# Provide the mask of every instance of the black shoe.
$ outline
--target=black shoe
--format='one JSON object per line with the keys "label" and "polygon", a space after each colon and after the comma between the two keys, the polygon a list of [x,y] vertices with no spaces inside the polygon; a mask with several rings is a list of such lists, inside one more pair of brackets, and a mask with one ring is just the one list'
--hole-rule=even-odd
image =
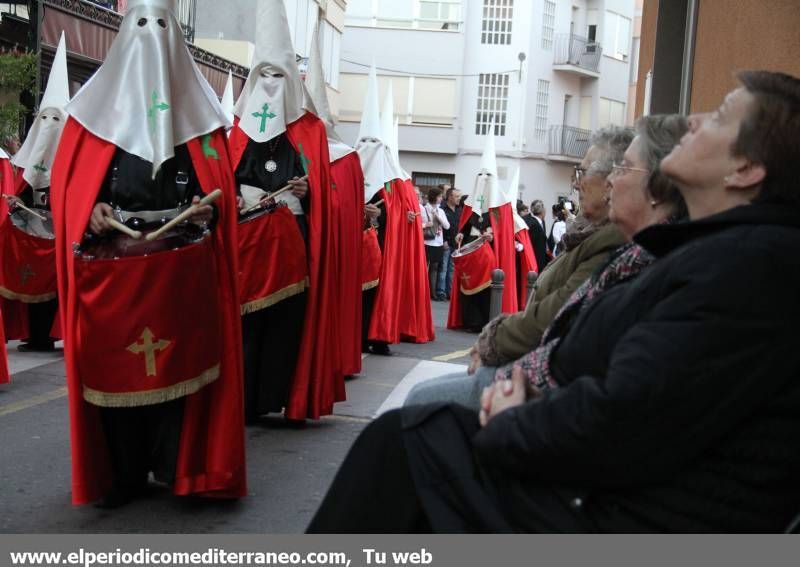
{"label": "black shoe", "polygon": [[387,343],[375,342],[370,345],[370,350],[372,354],[383,356],[392,356],[392,353]]}
{"label": "black shoe", "polygon": [[436,298],[437,301],[446,301],[448,298],[443,294],[438,294]]}
{"label": "black shoe", "polygon": [[17,350],[24,353],[27,352],[55,352],[54,342],[49,342],[47,343],[23,343],[17,346]]}
{"label": "black shoe", "polygon": [[112,509],[119,508],[128,504],[135,499],[146,494],[148,488],[146,483],[136,489],[128,488],[126,489],[115,487],[98,502],[93,505],[99,509]]}

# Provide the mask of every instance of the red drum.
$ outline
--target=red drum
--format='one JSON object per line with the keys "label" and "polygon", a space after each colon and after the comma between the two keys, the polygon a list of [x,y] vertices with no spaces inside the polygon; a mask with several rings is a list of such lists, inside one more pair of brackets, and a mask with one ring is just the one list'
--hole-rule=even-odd
{"label": "red drum", "polygon": [[8,214],[8,220],[0,225],[0,296],[10,300],[20,301],[26,303],[37,303],[49,301],[57,296],[57,285],[54,235],[52,225],[52,215],[50,211],[42,210],[36,211],[46,217],[44,221],[22,209],[16,209]]}
{"label": "red drum", "polygon": [[192,394],[219,377],[222,345],[222,336],[217,268],[210,232],[192,225],[185,225],[155,241],[133,240],[121,234],[103,238],[91,238],[76,250],[75,271],[77,302],[77,329],[75,349],[85,400],[91,404],[107,407],[131,407],[156,404]]}
{"label": "red drum", "polygon": [[483,239],[479,239],[463,246],[452,254],[454,261],[454,272],[459,275],[459,288],[464,295],[474,295],[488,288],[491,284],[491,273],[498,265],[491,245]]}
{"label": "red drum", "polygon": [[290,210],[285,205],[270,209],[261,209],[254,213],[240,219],[238,228],[240,299],[241,311],[243,315],[265,309],[295,295],[304,292],[308,285],[308,269],[305,243],[296,220]]}

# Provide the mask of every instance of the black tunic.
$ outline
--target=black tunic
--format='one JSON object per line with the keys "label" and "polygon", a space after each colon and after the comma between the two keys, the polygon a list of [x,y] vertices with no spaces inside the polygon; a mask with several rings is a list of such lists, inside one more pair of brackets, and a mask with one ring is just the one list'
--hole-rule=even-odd
{"label": "black tunic", "polygon": [[[295,295],[265,309],[242,316],[245,386],[245,419],[248,424],[255,422],[260,415],[281,411],[286,405],[301,343],[306,301],[306,293]],[[285,135],[281,134],[275,139],[260,144],[250,139],[235,173],[237,188],[244,184],[259,188],[268,192],[273,192],[285,186],[290,178],[303,176],[304,172],[299,156]],[[295,215],[301,233],[305,236],[305,216]],[[267,160],[276,161],[277,170],[271,173],[266,170]],[[305,207],[307,203],[307,197],[300,202]]]}
{"label": "black tunic", "polygon": [[[182,425],[184,398],[165,403],[131,408],[101,408],[101,416],[113,470],[115,492],[127,495],[135,495],[146,485],[148,473],[153,472],[156,479],[170,484],[174,479]],[[175,147],[175,157],[164,163],[153,180],[152,175],[152,163],[117,148],[97,200],[131,212],[173,209],[189,203],[195,195],[202,195],[202,190],[193,168],[190,155],[186,145]]]}

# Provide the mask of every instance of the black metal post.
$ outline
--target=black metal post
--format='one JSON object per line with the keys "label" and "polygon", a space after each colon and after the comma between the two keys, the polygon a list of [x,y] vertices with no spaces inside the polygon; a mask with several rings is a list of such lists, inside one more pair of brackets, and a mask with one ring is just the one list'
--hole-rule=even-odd
{"label": "black metal post", "polygon": [[495,269],[492,273],[492,281],[490,289],[490,320],[500,315],[502,308],[502,301],[504,289],[504,272],[500,269]]}

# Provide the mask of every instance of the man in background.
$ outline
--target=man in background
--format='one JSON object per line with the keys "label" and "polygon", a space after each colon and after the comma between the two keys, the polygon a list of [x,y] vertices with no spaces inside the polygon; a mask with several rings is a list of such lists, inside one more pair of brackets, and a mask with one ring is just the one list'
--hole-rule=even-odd
{"label": "man in background", "polygon": [[549,261],[547,253],[547,234],[545,218],[545,207],[543,201],[536,199],[531,204],[531,213],[530,217],[524,217],[529,227],[529,232],[540,273],[545,267]]}
{"label": "man in background", "polygon": [[450,228],[444,231],[445,244],[444,245],[444,254],[437,281],[436,296],[438,300],[449,300],[451,295],[454,264],[452,254],[457,248],[455,237],[458,232],[458,226],[461,216],[462,208],[459,202],[461,198],[461,192],[457,189],[449,185],[445,192],[445,200],[441,206],[450,224]]}

